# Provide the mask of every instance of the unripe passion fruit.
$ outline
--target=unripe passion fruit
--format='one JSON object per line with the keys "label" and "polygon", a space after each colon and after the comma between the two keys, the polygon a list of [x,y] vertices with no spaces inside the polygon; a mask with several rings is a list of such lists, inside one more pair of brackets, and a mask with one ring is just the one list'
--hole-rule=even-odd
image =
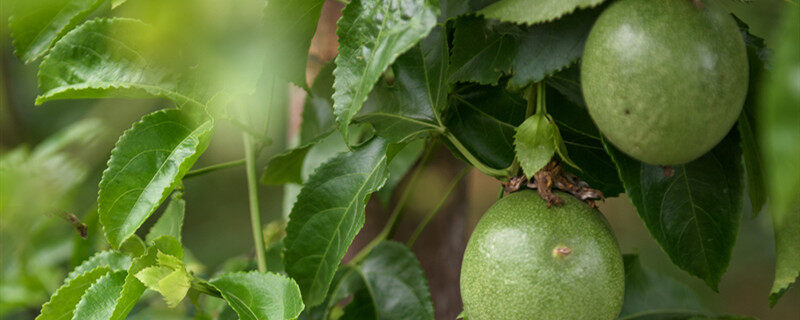
{"label": "unripe passion fruit", "polygon": [[746,49],[736,22],[730,15],[707,4],[699,6],[688,0],[622,0],[614,3],[603,12],[592,28],[585,47],[581,75],[583,92],[590,115],[602,133],[620,150],[641,161],[661,165],[677,165],[696,159],[714,147],[729,131],[741,112],[748,86],[748,67]]}
{"label": "unripe passion fruit", "polygon": [[535,191],[525,190],[510,194],[493,205],[484,215],[471,236],[464,255],[461,273],[461,294],[467,317],[471,320],[510,319],[615,319],[620,312],[624,293],[624,272],[621,254],[615,239],[605,220],[599,212],[568,194],[557,193],[565,202],[561,206],[549,208]]}

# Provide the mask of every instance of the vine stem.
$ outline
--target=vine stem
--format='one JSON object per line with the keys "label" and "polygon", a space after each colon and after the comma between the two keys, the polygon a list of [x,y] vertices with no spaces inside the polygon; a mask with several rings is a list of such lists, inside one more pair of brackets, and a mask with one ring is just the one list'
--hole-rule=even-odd
{"label": "vine stem", "polygon": [[421,174],[429,161],[434,149],[436,145],[435,141],[428,145],[419,163],[412,174],[410,179],[401,196],[391,214],[386,224],[379,234],[364,247],[348,264],[354,265],[361,261],[371,250],[381,242],[392,236],[397,226],[402,217],[403,209],[410,198],[410,194],[414,190]]}
{"label": "vine stem", "polygon": [[257,265],[260,272],[266,272],[267,270],[264,243],[258,196],[258,189],[255,164],[256,160],[256,155],[250,134],[242,133],[245,152],[245,161],[250,209],[251,226],[255,245]]}
{"label": "vine stem", "polygon": [[441,209],[449,198],[451,193],[455,190],[455,188],[463,178],[464,178],[471,168],[472,167],[467,166],[452,180],[445,193],[437,205],[420,223],[412,234],[407,243],[407,248],[412,248],[415,242],[419,236],[426,227]]}
{"label": "vine stem", "polygon": [[237,166],[242,165],[246,163],[246,159],[241,159],[217,164],[190,171],[185,175],[184,175],[183,179],[186,179],[206,174],[212,172]]}
{"label": "vine stem", "polygon": [[445,131],[444,135],[451,143],[468,161],[468,162],[478,170],[488,175],[499,178],[506,178],[508,174],[507,170],[501,169],[496,169],[488,167],[479,160],[454,136],[449,131]]}

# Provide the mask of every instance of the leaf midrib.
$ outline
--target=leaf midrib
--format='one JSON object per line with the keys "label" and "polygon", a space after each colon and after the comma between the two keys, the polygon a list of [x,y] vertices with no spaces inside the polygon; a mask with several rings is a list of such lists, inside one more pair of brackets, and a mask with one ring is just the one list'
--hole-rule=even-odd
{"label": "leaf midrib", "polygon": [[[352,207],[353,204],[358,200],[359,196],[363,191],[366,186],[386,158],[385,153],[377,162],[377,163],[374,167],[366,177],[364,181],[359,188],[355,195],[348,204],[345,208],[345,214],[342,215],[337,224],[334,232],[333,237],[339,234],[341,225],[343,222],[345,217]],[[314,274],[312,285],[317,283],[317,278],[321,269],[322,263],[318,263]],[[328,253],[333,242],[332,237],[326,246],[326,248],[322,255],[322,259],[328,256]]]}

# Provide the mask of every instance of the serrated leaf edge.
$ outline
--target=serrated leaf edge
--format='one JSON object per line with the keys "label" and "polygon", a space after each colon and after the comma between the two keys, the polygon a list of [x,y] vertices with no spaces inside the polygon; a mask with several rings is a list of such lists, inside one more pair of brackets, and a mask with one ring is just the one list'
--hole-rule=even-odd
{"label": "serrated leaf edge", "polygon": [[[99,270],[105,269],[104,275],[111,272],[110,268],[106,266],[99,266],[91,270],[85,272],[78,276],[74,279],[72,279],[57,289],[57,291],[51,295],[50,299],[47,302],[43,304],[40,310],[40,314],[34,320],[39,320],[42,316],[43,312],[47,307],[51,305],[53,298],[57,296],[69,287],[72,282],[81,277],[94,272],[99,272]],[[96,283],[96,279],[92,284]],[[87,288],[91,287],[91,283]],[[102,277],[101,274],[98,279]],[[74,307],[73,309],[73,315],[74,313]]]}
{"label": "serrated leaf edge", "polygon": [[[173,108],[164,108],[146,115],[136,122],[129,128],[125,130],[115,144],[108,161],[106,163],[106,168],[101,175],[101,179],[98,185],[98,198],[99,200],[100,193],[103,189],[106,175],[111,169],[110,165],[115,155],[119,153],[118,148],[120,144],[127,135],[143,124],[150,118],[160,114],[166,113],[172,111],[180,111],[183,109]],[[98,203],[98,210],[99,220],[102,226],[103,232],[107,239],[106,226],[103,222],[102,210],[99,201]],[[212,130],[214,122],[213,118],[210,118],[203,122],[195,129],[191,132],[194,132],[206,126],[210,125]],[[173,185],[165,189],[162,193],[161,197],[163,202],[169,194],[175,187],[173,182]],[[117,247],[123,243],[127,239],[121,239]],[[176,182],[180,182],[179,178]],[[188,116],[193,117],[193,114]]]}
{"label": "serrated leaf edge", "polygon": [[[579,5],[575,6],[572,10],[568,10],[559,15],[552,18],[538,21],[535,22],[521,21],[491,17],[486,15],[485,10],[489,6],[474,13],[477,15],[483,16],[487,19],[497,20],[498,21],[512,23],[520,25],[530,26],[538,24],[542,24],[552,22],[560,19],[566,16],[574,13],[579,10],[589,9],[594,8],[600,5],[607,0],[599,0],[597,3],[584,6]],[[494,4],[498,2],[492,3]]]}

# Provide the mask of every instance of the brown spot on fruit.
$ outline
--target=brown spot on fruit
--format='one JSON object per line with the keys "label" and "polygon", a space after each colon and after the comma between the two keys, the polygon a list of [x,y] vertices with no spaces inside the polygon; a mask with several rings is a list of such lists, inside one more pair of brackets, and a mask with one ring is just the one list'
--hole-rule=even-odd
{"label": "brown spot on fruit", "polygon": [[572,249],[566,246],[556,246],[558,247],[554,248],[552,253],[553,257],[558,258],[564,258],[569,255],[572,251]]}

